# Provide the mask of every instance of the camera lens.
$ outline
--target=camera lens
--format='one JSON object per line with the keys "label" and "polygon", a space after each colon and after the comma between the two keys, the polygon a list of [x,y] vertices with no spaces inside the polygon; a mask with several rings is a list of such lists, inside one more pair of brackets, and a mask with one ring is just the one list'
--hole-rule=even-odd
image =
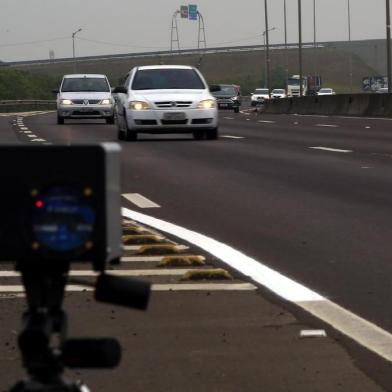
{"label": "camera lens", "polygon": [[40,193],[38,193],[33,197],[32,214],[32,232],[34,240],[33,244],[37,249],[60,253],[65,253],[85,251],[89,250],[93,245],[92,239],[94,232],[95,214],[91,199],[92,191],[89,189],[80,190],[70,187],[52,187]]}

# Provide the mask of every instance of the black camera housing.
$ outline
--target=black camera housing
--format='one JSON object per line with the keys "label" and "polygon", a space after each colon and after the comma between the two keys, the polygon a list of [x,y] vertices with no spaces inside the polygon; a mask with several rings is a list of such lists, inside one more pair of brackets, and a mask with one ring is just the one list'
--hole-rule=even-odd
{"label": "black camera housing", "polygon": [[118,259],[121,255],[121,231],[120,146],[115,143],[103,143],[94,145],[0,145],[0,179],[1,183],[0,202],[0,261],[17,261],[25,266],[39,262],[54,264],[63,262],[80,261],[92,262],[94,270],[103,271],[107,261]]}

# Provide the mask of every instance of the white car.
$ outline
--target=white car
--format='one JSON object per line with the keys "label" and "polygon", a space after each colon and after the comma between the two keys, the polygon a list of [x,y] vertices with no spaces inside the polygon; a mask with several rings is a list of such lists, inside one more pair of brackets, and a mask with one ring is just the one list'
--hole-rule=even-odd
{"label": "white car", "polygon": [[263,102],[270,99],[269,90],[265,88],[257,88],[251,95],[251,106],[254,106],[259,105],[265,103]]}
{"label": "white car", "polygon": [[114,101],[111,92],[111,88],[106,76],[99,74],[71,74],[64,76],[59,90],[54,90],[57,95],[57,124],[64,124],[64,119],[91,119],[100,118],[105,119],[108,124],[114,124]]}
{"label": "white car", "polygon": [[336,94],[334,90],[331,88],[322,88],[318,91],[317,95],[334,95]]}
{"label": "white car", "polygon": [[133,68],[129,73],[123,86],[115,88],[112,93],[116,95],[116,112],[118,128],[118,140],[136,140],[138,133],[192,133],[195,139],[201,139],[205,137],[210,140],[218,138],[218,112],[216,99],[212,96],[211,91],[219,90],[219,87],[210,89],[200,72],[195,67],[178,65],[158,65],[154,66],[141,66]]}
{"label": "white car", "polygon": [[271,93],[271,98],[273,99],[286,98],[286,91],[283,89],[273,89]]}

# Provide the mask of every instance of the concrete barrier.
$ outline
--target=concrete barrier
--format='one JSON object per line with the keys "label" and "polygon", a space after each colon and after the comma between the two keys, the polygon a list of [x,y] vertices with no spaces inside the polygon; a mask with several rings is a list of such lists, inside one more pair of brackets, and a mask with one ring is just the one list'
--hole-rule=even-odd
{"label": "concrete barrier", "polygon": [[331,115],[365,116],[386,117],[392,117],[392,94],[339,94],[331,96],[315,96],[297,97],[274,100],[266,103],[265,108],[265,113],[298,114]]}

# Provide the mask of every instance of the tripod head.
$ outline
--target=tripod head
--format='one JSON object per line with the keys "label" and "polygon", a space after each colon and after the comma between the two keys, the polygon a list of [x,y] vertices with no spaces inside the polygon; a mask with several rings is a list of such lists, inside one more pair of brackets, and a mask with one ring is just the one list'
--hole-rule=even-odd
{"label": "tripod head", "polygon": [[21,272],[28,308],[22,318],[22,329],[18,341],[24,365],[29,375],[27,380],[19,382],[12,388],[12,392],[63,392],[89,391],[85,385],[63,381],[62,376],[65,367],[108,368],[117,366],[121,357],[121,348],[118,342],[113,338],[90,339],[67,339],[67,317],[62,308],[66,284],[73,280],[68,276],[71,265],[76,261],[88,264],[99,274],[95,283],[77,280],[78,284],[95,287],[96,300],[143,310],[147,308],[150,290],[148,283],[122,277],[105,274],[106,263],[119,259],[122,251],[119,172],[120,147],[112,142],[94,145],[56,146],[34,146],[24,145],[0,147],[0,165],[10,169],[0,173],[1,184],[8,184],[0,195],[0,261],[15,260],[15,268]]}

